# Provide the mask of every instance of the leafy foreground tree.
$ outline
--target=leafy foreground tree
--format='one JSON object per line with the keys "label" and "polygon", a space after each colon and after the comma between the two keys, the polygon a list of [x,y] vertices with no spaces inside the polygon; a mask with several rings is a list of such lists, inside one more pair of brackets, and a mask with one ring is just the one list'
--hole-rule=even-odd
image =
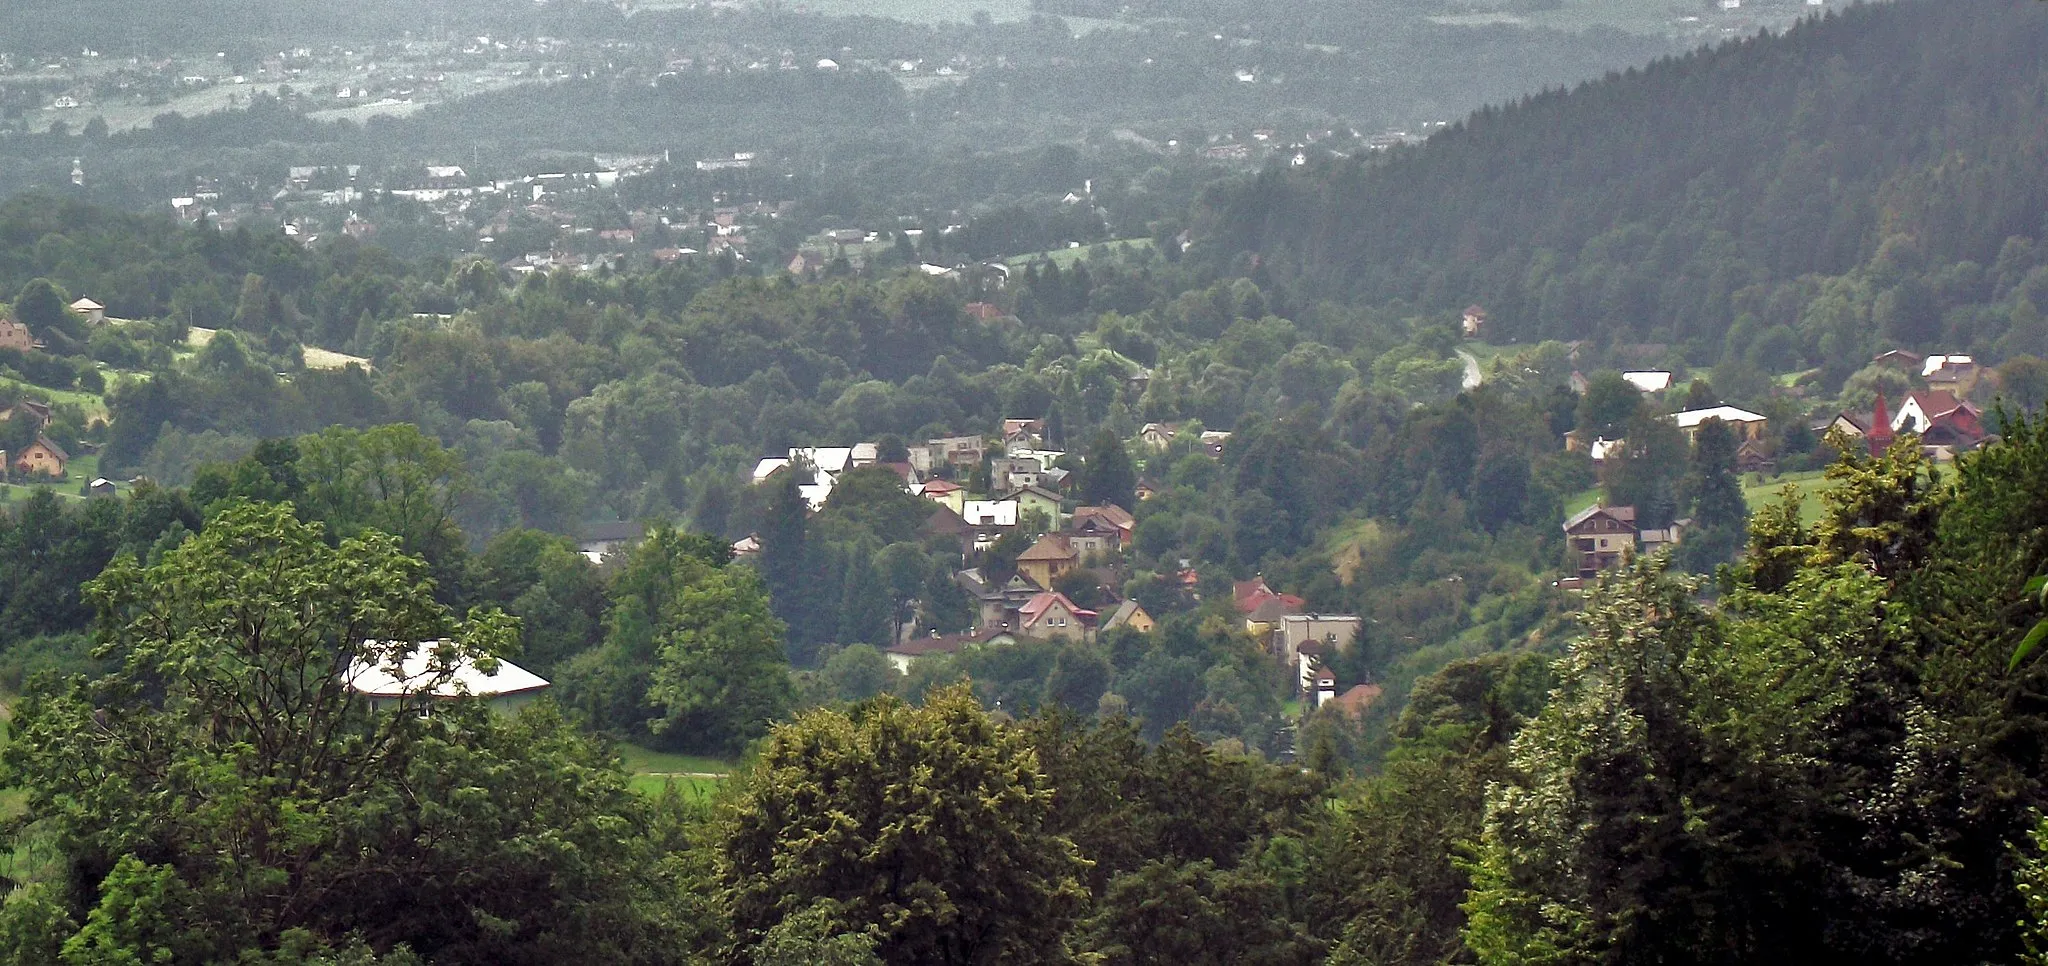
{"label": "leafy foreground tree", "polygon": [[887,696],[846,713],[818,711],[774,730],[718,834],[718,875],[736,939],[730,962],[786,961],[792,937],[777,925],[803,915],[812,941],[842,950],[834,962],[856,962],[866,942],[831,942],[833,936],[867,936],[882,963],[1069,963],[1068,932],[1088,898],[1079,877],[1087,865],[1071,841],[1047,831],[1055,797],[1026,735],[992,720],[964,686],[933,693],[921,709]]}
{"label": "leafy foreground tree", "polygon": [[392,666],[429,640],[436,675],[467,659],[487,664],[513,642],[513,623],[494,613],[457,621],[434,599],[421,562],[374,530],[329,546],[321,526],[297,521],[290,506],[238,503],[225,508],[202,532],[147,569],[124,557],[87,587],[102,624],[100,654],[119,668],[96,680],[76,679],[43,688],[22,700],[5,760],[10,779],[28,790],[27,825],[15,833],[53,841],[63,869],[14,892],[0,910],[0,942],[24,962],[102,963],[345,962],[437,963],[662,962],[674,948],[653,897],[665,893],[644,829],[648,810],[605,756],[543,703],[514,718],[494,716],[478,702],[413,699],[377,713],[345,685],[343,672],[359,659]]}
{"label": "leafy foreground tree", "polygon": [[568,702],[584,711],[594,724],[676,751],[735,756],[784,714],[793,699],[782,641],[785,626],[772,615],[767,595],[753,569],[733,563],[724,541],[660,525],[637,545],[614,581],[604,644],[566,662],[562,683]]}

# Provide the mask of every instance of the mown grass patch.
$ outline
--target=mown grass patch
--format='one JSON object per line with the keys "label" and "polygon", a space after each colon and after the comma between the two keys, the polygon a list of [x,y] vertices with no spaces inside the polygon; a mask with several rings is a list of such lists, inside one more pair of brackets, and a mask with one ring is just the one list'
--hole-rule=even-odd
{"label": "mown grass patch", "polygon": [[1801,522],[1809,527],[1819,520],[1823,512],[1821,494],[1836,487],[1838,482],[1825,479],[1822,469],[1804,472],[1784,474],[1776,477],[1761,477],[1754,474],[1743,477],[1743,496],[1751,512],[1777,501],[1785,487],[1789,485],[1796,488],[1801,498]]}

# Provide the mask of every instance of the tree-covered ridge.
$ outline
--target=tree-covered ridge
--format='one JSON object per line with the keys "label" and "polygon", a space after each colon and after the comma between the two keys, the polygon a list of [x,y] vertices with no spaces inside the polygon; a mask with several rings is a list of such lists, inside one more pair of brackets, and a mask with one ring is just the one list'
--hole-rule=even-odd
{"label": "tree-covered ridge", "polygon": [[1730,360],[1768,373],[1804,360],[1840,379],[1885,342],[2007,355],[2041,351],[2048,335],[2041,322],[2042,159],[2048,151],[2048,26],[2036,4],[2003,0],[1973,6],[1908,1],[1829,13],[1781,35],[1738,41],[1479,113],[1412,150],[1308,173],[1270,173],[1213,201],[1202,235],[1218,264],[1251,251],[1265,274],[1303,292],[1373,301],[1400,299],[1438,312],[1480,302],[1500,339],[1591,338],[1604,342],[1669,344],[1695,366]]}
{"label": "tree-covered ridge", "polygon": [[[2040,688],[2048,661],[2008,666],[2014,643],[2042,614],[2030,578],[2048,566],[2047,429],[2014,420],[2002,440],[1934,474],[1911,445],[1836,463],[1822,515],[1809,527],[1789,501],[1749,528],[1747,557],[1705,587],[1644,559],[1602,581],[1567,636],[1456,664],[1418,684],[1382,769],[1358,776],[1321,751],[1285,767],[1207,747],[1179,727],[1152,744],[1114,707],[1088,721],[1061,710],[1020,720],[986,710],[965,687],[815,709],[772,727],[732,792],[709,812],[629,795],[609,757],[548,702],[507,717],[469,701],[376,711],[336,676],[358,659],[401,660],[406,640],[438,638],[432,666],[517,653],[519,624],[485,608],[461,619],[435,599],[429,564],[374,527],[343,537],[291,505],[218,497],[194,534],[173,523],[147,561],[122,555],[86,586],[99,617],[97,667],[36,682],[17,709],[5,773],[29,793],[11,841],[54,853],[0,902],[0,954],[21,963],[574,963],[596,953],[616,962],[1431,963],[1851,961],[1908,964],[2015,960],[2048,935],[2034,898],[2044,875]],[[732,664],[691,634],[718,621],[689,611],[732,565],[719,541],[660,531],[617,574],[614,632]],[[662,653],[656,683],[709,673]]]}

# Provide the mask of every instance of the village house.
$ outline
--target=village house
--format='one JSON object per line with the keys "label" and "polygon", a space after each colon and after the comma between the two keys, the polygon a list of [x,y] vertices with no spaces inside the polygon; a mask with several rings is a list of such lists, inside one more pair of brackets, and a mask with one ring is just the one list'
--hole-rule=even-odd
{"label": "village house", "polygon": [[1862,440],[1871,456],[1881,454],[1899,435],[1917,436],[1924,454],[1937,459],[1947,459],[1981,445],[1989,436],[1982,423],[1980,411],[1945,389],[1910,392],[1895,414],[1889,414],[1885,397],[1879,393],[1872,414],[1841,412],[1828,424],[1827,431],[1853,441]]}
{"label": "village house", "polygon": [[1306,602],[1298,596],[1273,591],[1259,575],[1250,580],[1235,582],[1233,586],[1233,603],[1240,614],[1244,616],[1246,632],[1259,639],[1269,639],[1284,617],[1302,613]]}
{"label": "village house", "polygon": [[1002,440],[1006,447],[1012,448],[1021,447],[1034,449],[1044,444],[1045,420],[1039,419],[1007,418],[1003,420],[1001,434]]}
{"label": "village house", "polygon": [[927,637],[910,639],[883,649],[883,653],[898,672],[908,674],[915,663],[923,659],[938,656],[949,656],[970,648],[989,646],[1006,646],[1018,643],[1020,638],[1011,631],[997,627],[985,627],[968,633],[944,635],[935,633]]}
{"label": "village house", "polygon": [[1148,633],[1156,627],[1156,622],[1142,606],[1133,600],[1123,600],[1113,609],[1108,617],[1102,619],[1098,631],[1105,632],[1122,627],[1128,627],[1140,633]]}
{"label": "village house", "polygon": [[1020,613],[1023,607],[1045,589],[1032,583],[1021,574],[1015,574],[1000,584],[991,582],[980,569],[969,569],[956,572],[955,581],[977,604],[977,622],[980,626],[1014,630],[1020,626]]}
{"label": "village house", "polygon": [[1978,367],[1973,358],[1966,354],[1929,355],[1922,362],[1921,377],[1931,387],[1953,389],[1976,375]]}
{"label": "village house", "polygon": [[18,416],[34,420],[38,427],[46,425],[53,416],[53,407],[49,403],[23,399],[11,406],[0,410],[0,421],[8,421]]}
{"label": "village house", "polygon": [[935,508],[933,512],[922,525],[922,532],[926,537],[947,539],[957,544],[963,557],[974,551],[976,544],[976,532],[963,517],[949,506],[942,504]]}
{"label": "village house", "polygon": [[1326,648],[1317,642],[1309,642],[1308,647],[1304,649],[1297,664],[1296,695],[1311,708],[1318,708],[1337,696],[1337,678],[1334,670],[1328,666]]}
{"label": "village house", "polygon": [[981,464],[986,451],[986,443],[981,436],[963,436],[932,439],[926,443],[933,465],[950,465],[956,467],[972,467]]}
{"label": "village house", "polygon": [[990,460],[990,478],[999,486],[1007,490],[1015,490],[1041,485],[1045,464],[1038,456],[1003,456]]}
{"label": "village house", "polygon": [[1005,317],[1005,313],[995,305],[985,302],[972,302],[966,304],[963,309],[964,313],[969,317],[978,321],[987,322],[997,321]]}
{"label": "village house", "polygon": [[10,462],[14,471],[17,475],[61,479],[67,476],[68,454],[48,437],[39,435],[32,443],[22,448]]}
{"label": "village house", "polygon": [[1590,579],[1600,572],[1618,566],[1637,543],[1636,513],[1634,506],[1604,507],[1596,504],[1580,512],[1565,522],[1563,527],[1579,579]]}
{"label": "village house", "polygon": [[1982,424],[1980,411],[1947,390],[1929,390],[1910,393],[1891,422],[1891,429],[1896,434],[1913,434],[1919,437],[1923,450],[1938,458],[1946,458],[1977,447],[1988,435]]}
{"label": "village house", "polygon": [[1270,650],[1290,665],[1298,664],[1303,647],[1313,642],[1326,649],[1325,653],[1334,654],[1351,647],[1361,631],[1362,623],[1360,617],[1349,615],[1298,614],[1281,616],[1278,628],[1270,639]]}
{"label": "village house", "polygon": [[641,538],[644,528],[638,522],[622,521],[592,523],[585,527],[578,543],[578,551],[593,564],[601,564],[606,557],[624,550]]}
{"label": "village house", "polygon": [[1221,458],[1224,453],[1224,449],[1232,434],[1226,431],[1205,431],[1200,435],[1200,440],[1204,453],[1213,458]]}
{"label": "village house", "polygon": [[961,518],[973,530],[975,546],[980,548],[992,543],[1004,533],[1017,527],[1019,523],[1019,504],[1011,500],[996,501],[965,501]]}
{"label": "village house", "polygon": [[1134,490],[1134,495],[1141,501],[1148,500],[1157,495],[1161,490],[1161,484],[1151,479],[1141,477],[1138,481]]}
{"label": "village house", "polygon": [[1065,534],[1046,534],[1017,558],[1017,570],[1042,588],[1050,588],[1056,580],[1079,567],[1081,556]]}
{"label": "village house", "polygon": [[928,500],[948,508],[958,515],[964,508],[966,492],[964,487],[946,480],[928,480],[920,487],[919,495]]}
{"label": "village house", "polygon": [[0,316],[0,350],[13,350],[26,353],[34,348],[34,339],[29,327],[8,317]]}
{"label": "village house", "polygon": [[1744,440],[1738,447],[1736,455],[1736,469],[1740,473],[1776,474],[1777,464],[1765,443],[1759,440]]}
{"label": "village house", "polygon": [[1674,377],[1672,372],[1665,370],[1629,370],[1621,373],[1622,378],[1640,392],[1647,394],[1664,392],[1671,387]]}
{"label": "village house", "polygon": [[1713,407],[1677,413],[1669,418],[1686,436],[1689,444],[1695,441],[1700,427],[1709,420],[1718,419],[1734,432],[1738,441],[1760,439],[1768,421],[1767,417],[1732,406],[1722,405]]}
{"label": "village house", "polygon": [[1060,529],[1062,518],[1060,511],[1061,498],[1058,494],[1036,485],[1023,487],[1005,495],[1002,499],[1016,504],[1019,508],[1017,512],[1020,516],[1035,511],[1045,514],[1049,528]]}
{"label": "village house", "polygon": [[1465,339],[1480,339],[1485,337],[1488,320],[1488,315],[1485,309],[1475,304],[1467,307],[1464,311],[1461,322],[1461,332]]}
{"label": "village house", "polygon": [[368,699],[373,712],[411,702],[449,701],[467,697],[482,699],[493,712],[511,714],[531,702],[550,686],[550,682],[503,658],[497,659],[495,671],[486,672],[474,661],[463,658],[447,669],[436,668],[434,649],[446,641],[429,641],[420,645],[395,668],[384,662],[359,657],[342,676],[347,688]]}
{"label": "village house", "polygon": [[1168,449],[1179,431],[1178,423],[1146,423],[1140,431],[1135,441],[1138,445],[1151,449],[1161,451]]}
{"label": "village house", "polygon": [[1083,641],[1088,637],[1090,623],[1097,615],[1093,612],[1080,608],[1062,594],[1047,590],[1036,595],[1020,609],[1018,631],[1023,634],[1052,640]]}
{"label": "village house", "polygon": [[109,498],[117,495],[117,486],[114,482],[103,477],[96,477],[87,484],[86,495],[91,498]]}
{"label": "village house", "polygon": [[1324,703],[1351,719],[1361,719],[1380,699],[1384,694],[1383,686],[1371,683],[1356,685]]}
{"label": "village house", "polygon": [[85,297],[81,297],[70,304],[70,309],[82,318],[87,325],[98,325],[106,322],[106,307],[93,299]]}
{"label": "village house", "polygon": [[1871,365],[1891,368],[1909,375],[1919,375],[1926,359],[1923,355],[1908,350],[1892,349],[1873,357]]}
{"label": "village house", "polygon": [[1079,507],[1073,513],[1068,531],[1072,543],[1083,556],[1100,556],[1124,550],[1130,544],[1134,530],[1134,519],[1128,511],[1112,505]]}

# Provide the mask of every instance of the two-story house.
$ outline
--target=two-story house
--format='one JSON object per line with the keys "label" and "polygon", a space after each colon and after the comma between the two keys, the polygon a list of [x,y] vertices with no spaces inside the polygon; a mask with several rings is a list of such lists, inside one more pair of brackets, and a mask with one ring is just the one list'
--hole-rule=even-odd
{"label": "two-story house", "polygon": [[1031,547],[1018,556],[1016,565],[1018,572],[1043,588],[1050,588],[1057,579],[1079,567],[1081,554],[1066,535],[1056,533],[1043,536]]}
{"label": "two-story house", "polygon": [[1566,521],[1563,527],[1578,577],[1589,580],[1601,571],[1617,567],[1637,543],[1636,511],[1633,506],[1609,507],[1595,505],[1582,511]]}

